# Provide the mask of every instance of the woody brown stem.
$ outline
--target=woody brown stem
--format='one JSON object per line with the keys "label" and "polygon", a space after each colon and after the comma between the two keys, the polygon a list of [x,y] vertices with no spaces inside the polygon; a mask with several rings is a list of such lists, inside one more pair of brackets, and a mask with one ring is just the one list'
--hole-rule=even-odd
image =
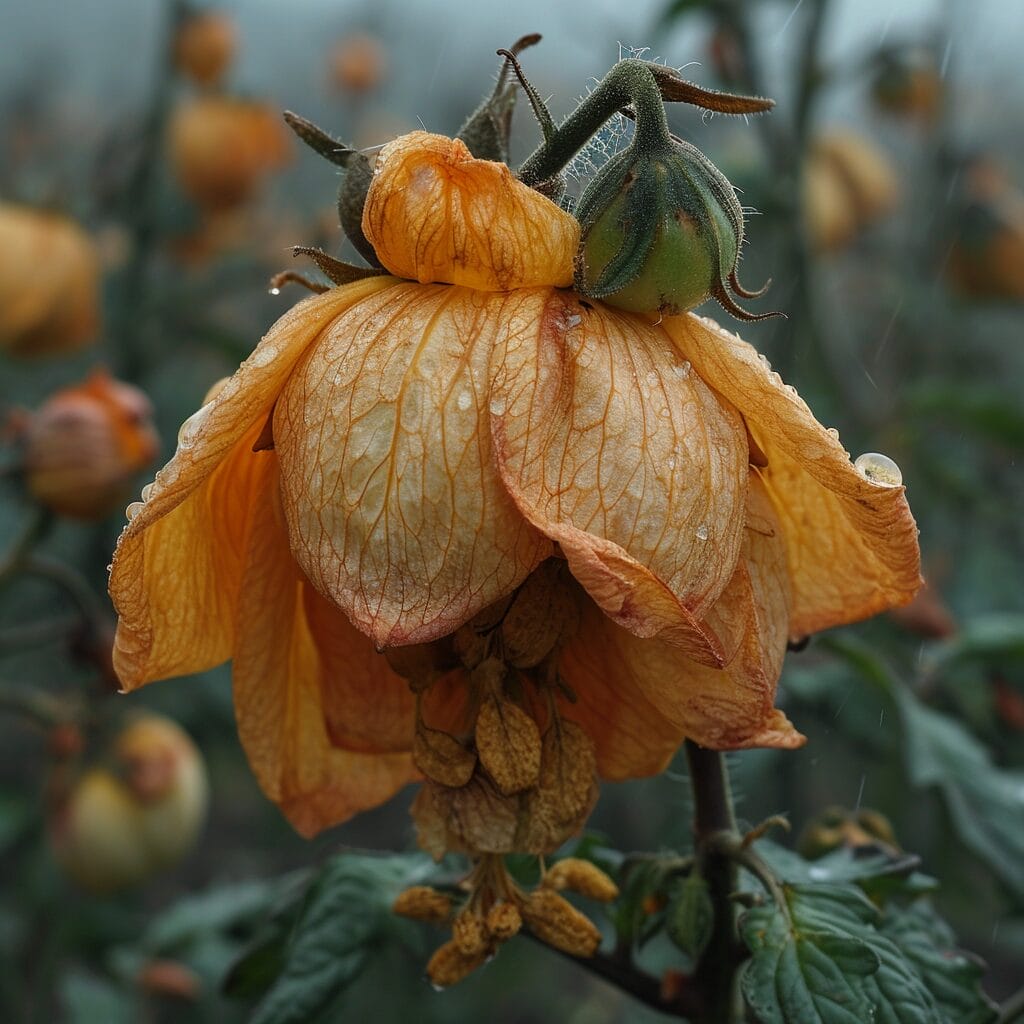
{"label": "woody brown stem", "polygon": [[724,757],[720,752],[706,749],[687,739],[685,749],[695,806],[694,833],[697,869],[709,887],[714,914],[712,935],[691,979],[699,1003],[691,1017],[693,1024],[727,1024],[735,1020],[737,959],[736,907],[731,897],[736,888],[736,867],[721,841],[724,835],[738,838]]}

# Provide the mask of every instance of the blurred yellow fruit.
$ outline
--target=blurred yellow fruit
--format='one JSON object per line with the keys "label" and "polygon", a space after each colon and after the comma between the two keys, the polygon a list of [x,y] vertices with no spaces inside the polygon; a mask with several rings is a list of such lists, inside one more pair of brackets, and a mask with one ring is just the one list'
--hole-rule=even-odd
{"label": "blurred yellow fruit", "polygon": [[151,422],[152,408],[148,398],[138,389],[111,378],[105,371],[96,370],[82,383],[54,393],[37,412],[28,417],[23,434],[25,480],[30,494],[41,504],[60,515],[87,520],[103,518],[123,503],[130,493],[134,475],[151,464],[159,451],[159,442]]}
{"label": "blurred yellow fruit", "polygon": [[57,808],[51,822],[51,837],[58,862],[77,883],[92,892],[105,893],[136,885],[181,860],[193,846],[205,817],[209,789],[201,755],[185,732],[171,720],[147,713],[126,727],[112,744],[110,765],[95,766],[84,773]]}
{"label": "blurred yellow fruit", "polygon": [[64,354],[80,349],[95,339],[100,322],[99,261],[94,244],[77,224],[62,215],[0,202],[0,349],[21,356]]}
{"label": "blurred yellow fruit", "polygon": [[887,156],[868,140],[848,130],[824,135],[813,143],[804,171],[803,193],[805,225],[812,248],[818,251],[833,251],[845,247],[861,229],[878,220],[895,207],[900,192],[896,173]]}
{"label": "blurred yellow fruit", "polygon": [[176,176],[183,190],[204,210],[222,210],[237,206],[250,198],[267,175],[287,162],[292,151],[280,114],[269,105],[260,102],[220,96],[207,96],[183,105],[175,113],[170,124],[170,154]]}
{"label": "blurred yellow fruit", "polygon": [[339,88],[347,92],[361,94],[371,91],[381,82],[386,69],[386,60],[383,48],[378,39],[365,33],[354,33],[342,39],[335,47],[331,56],[331,73],[334,84]]}
{"label": "blurred yellow fruit", "polygon": [[175,64],[179,71],[199,85],[207,87],[219,83],[235,54],[237,39],[236,26],[231,18],[221,13],[210,11],[195,14],[187,18],[178,29],[174,44]]}

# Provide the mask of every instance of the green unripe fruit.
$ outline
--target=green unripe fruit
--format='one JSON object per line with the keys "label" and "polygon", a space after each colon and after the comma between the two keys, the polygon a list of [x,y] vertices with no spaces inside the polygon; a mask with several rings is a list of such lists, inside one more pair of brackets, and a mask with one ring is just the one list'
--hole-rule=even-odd
{"label": "green unripe fruit", "polygon": [[610,160],[582,196],[576,213],[583,229],[576,269],[576,287],[581,293],[629,311],[677,315],[714,296],[733,314],[738,309],[726,290],[727,280],[739,294],[747,294],[735,283],[735,272],[743,236],[743,216],[730,181],[698,150],[688,143],[673,139],[639,151],[635,145]]}

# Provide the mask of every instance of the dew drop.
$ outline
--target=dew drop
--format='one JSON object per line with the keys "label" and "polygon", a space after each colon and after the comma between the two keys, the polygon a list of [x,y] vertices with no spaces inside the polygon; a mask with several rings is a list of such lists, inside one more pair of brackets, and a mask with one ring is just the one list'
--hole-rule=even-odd
{"label": "dew drop", "polygon": [[695,533],[698,540],[704,541],[708,539],[709,534],[709,530],[706,524],[702,524],[696,529]]}
{"label": "dew drop", "polygon": [[130,503],[126,508],[125,515],[129,522],[144,508],[144,503],[139,501]]}
{"label": "dew drop", "polygon": [[271,287],[269,290],[269,294],[273,296],[277,296],[281,294],[281,289],[277,287]]}
{"label": "dew drop", "polygon": [[879,453],[871,452],[860,455],[855,461],[854,466],[864,477],[873,483],[890,487],[900,486],[902,482],[902,474],[897,464],[891,458]]}
{"label": "dew drop", "polygon": [[674,456],[669,456],[666,460],[666,465],[669,470],[673,470],[676,464],[676,460]]}
{"label": "dew drop", "polygon": [[789,384],[785,384],[784,388],[786,392],[795,397],[797,396],[797,390],[793,385]]}
{"label": "dew drop", "polygon": [[141,498],[142,502],[147,502],[150,498],[155,484],[151,482],[143,486],[141,493]]}
{"label": "dew drop", "polygon": [[565,326],[567,330],[572,329],[582,323],[582,317],[577,314],[573,314],[566,317]]}
{"label": "dew drop", "polygon": [[669,418],[671,414],[670,408],[666,407],[661,407],[659,415],[664,418]]}
{"label": "dew drop", "polygon": [[674,373],[681,379],[686,379],[689,375],[691,368],[691,364],[688,360],[673,366]]}
{"label": "dew drop", "polygon": [[472,395],[467,391],[462,391],[457,398],[457,405],[460,410],[465,411],[469,409],[472,403]]}
{"label": "dew drop", "polygon": [[204,424],[208,414],[209,406],[203,406],[184,421],[179,429],[177,439],[179,447],[183,449],[191,448],[194,444],[198,434]]}
{"label": "dew drop", "polygon": [[840,436],[837,428],[833,427],[829,427],[827,430],[828,435],[833,439],[838,441]]}
{"label": "dew drop", "polygon": [[499,416],[503,415],[506,410],[506,402],[505,397],[497,396],[492,398],[489,404],[489,409],[492,415]]}
{"label": "dew drop", "polygon": [[758,359],[762,367],[766,372],[770,372],[772,368],[770,362],[765,355],[759,353]]}

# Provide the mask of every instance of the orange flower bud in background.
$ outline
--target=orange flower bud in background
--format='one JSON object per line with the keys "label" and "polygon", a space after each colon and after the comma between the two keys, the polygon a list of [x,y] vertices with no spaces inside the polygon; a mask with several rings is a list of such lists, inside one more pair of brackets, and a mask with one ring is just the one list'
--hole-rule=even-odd
{"label": "orange flower bud in background", "polygon": [[953,240],[945,271],[955,290],[968,298],[1024,302],[1024,194],[1012,184],[1003,168],[993,159],[983,156],[972,160],[966,168]]}
{"label": "orange flower bud in background", "polygon": [[76,351],[94,340],[99,330],[100,316],[100,262],[93,242],[77,224],[62,215],[0,202],[0,349],[21,356],[56,355]]}
{"label": "orange flower bud in background", "polygon": [[88,769],[57,802],[50,819],[50,836],[58,862],[77,883],[93,892],[104,893],[137,885],[178,863],[192,848],[205,818],[208,796],[206,772],[201,755],[189,737],[173,720],[147,713],[133,721],[115,738],[104,761]]}
{"label": "orange flower bud in background", "polygon": [[213,86],[219,83],[234,57],[237,43],[237,34],[235,22],[223,13],[208,11],[191,15],[179,27],[174,43],[174,56],[176,66],[181,73],[203,87]]}
{"label": "orange flower bud in background", "polygon": [[933,120],[940,108],[944,92],[944,86],[934,51],[924,47],[900,47],[883,51],[876,57],[876,66],[871,86],[871,95],[877,107],[886,112],[926,122]]}
{"label": "orange flower bud in background", "polygon": [[169,131],[170,156],[178,181],[185,192],[204,210],[221,210],[237,206],[253,196],[267,175],[287,162],[291,154],[290,142],[278,111],[263,102],[219,96],[206,96],[181,106],[173,115]]}
{"label": "orange flower bud in background", "polygon": [[354,33],[338,41],[331,55],[330,66],[332,81],[339,89],[352,94],[361,95],[374,89],[381,81],[386,70],[386,58],[381,42],[374,36],[364,33]]}
{"label": "orange flower bud in background", "polygon": [[804,220],[811,247],[819,251],[832,251],[842,249],[851,242],[862,229],[881,218],[895,207],[899,193],[897,175],[888,157],[869,140],[848,130],[821,135],[813,144],[804,172]]}
{"label": "orange flower bud in background", "polygon": [[82,383],[54,393],[25,423],[23,436],[25,477],[29,492],[38,502],[58,514],[79,519],[99,519],[113,512],[130,494],[134,475],[151,464],[159,451],[159,442],[151,422],[152,408],[148,398],[136,388],[111,378],[105,371],[97,370]]}

